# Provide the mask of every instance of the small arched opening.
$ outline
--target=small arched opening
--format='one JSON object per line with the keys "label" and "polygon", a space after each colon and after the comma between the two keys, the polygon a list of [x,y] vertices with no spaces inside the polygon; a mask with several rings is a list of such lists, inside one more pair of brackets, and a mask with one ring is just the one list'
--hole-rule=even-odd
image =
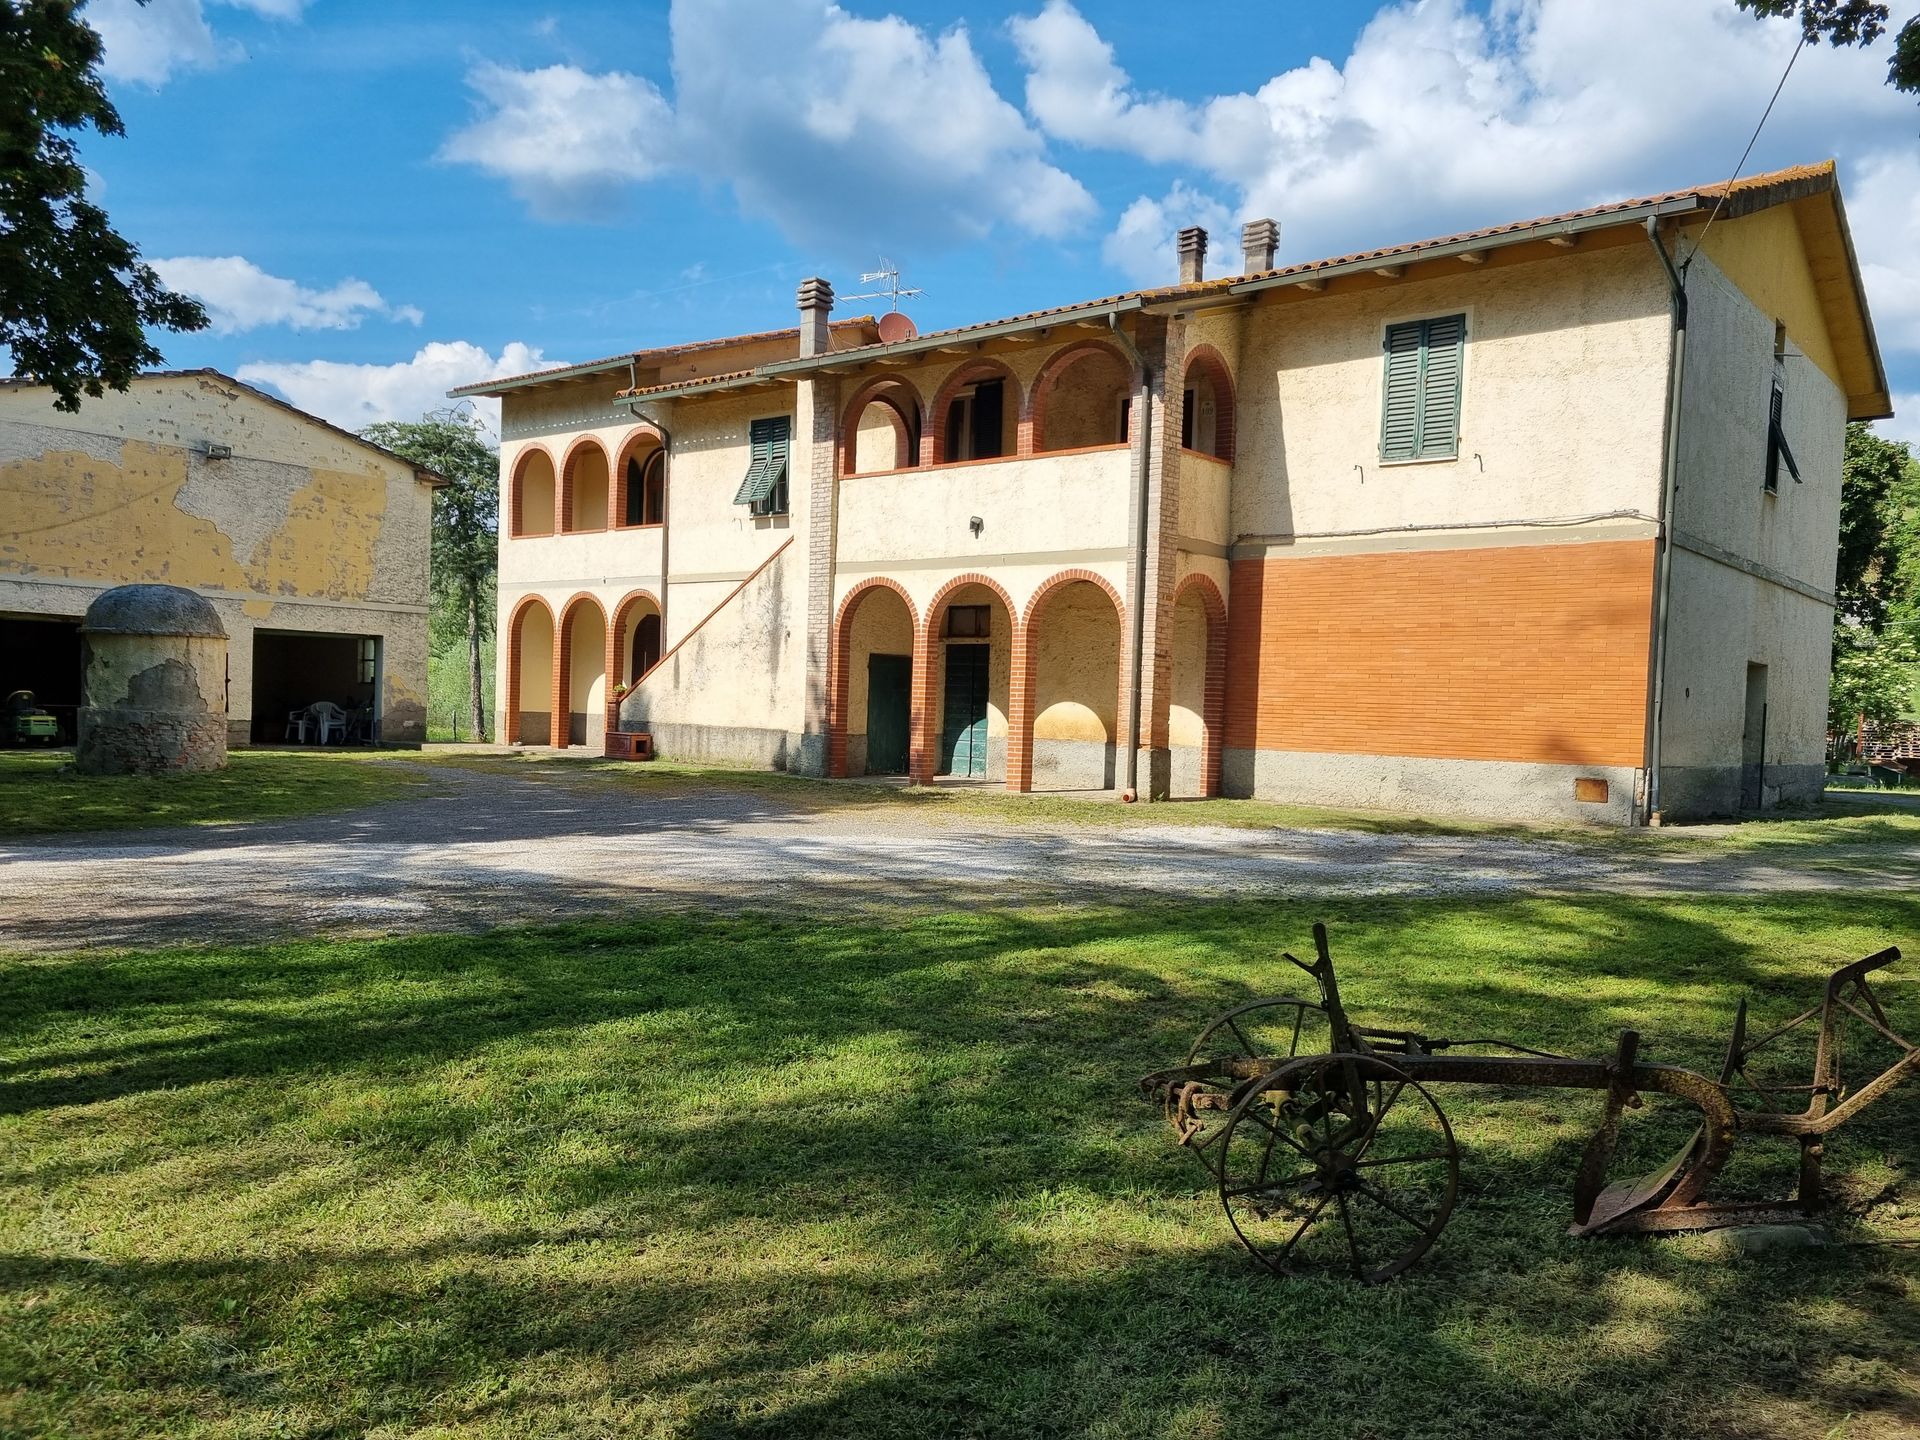
{"label": "small arched opening", "polygon": [[1018,379],[1007,366],[991,359],[962,364],[942,385],[929,410],[929,424],[922,448],[926,464],[1008,457],[1016,454],[1024,399]]}
{"label": "small arched opening", "polygon": [[553,674],[555,633],[552,612],[539,597],[527,597],[516,607],[508,626],[507,696],[505,706],[504,738],[518,744],[543,745],[551,743],[553,728]]}
{"label": "small arched opening", "polygon": [[924,617],[923,649],[929,668],[923,687],[929,702],[920,722],[924,774],[988,780],[1007,777],[1015,610],[1004,590],[983,576],[967,575],[949,582],[936,596]]}
{"label": "small arched opening", "polygon": [[666,452],[657,435],[650,431],[642,431],[623,446],[615,468],[615,489],[613,512],[616,525],[623,527],[657,526],[666,523]]}
{"label": "small arched opening", "polygon": [[913,467],[919,463],[923,428],[922,412],[918,392],[905,380],[890,378],[874,382],[857,393],[842,419],[841,474],[868,474]]}
{"label": "small arched opening", "polygon": [[1207,344],[1190,351],[1184,373],[1181,422],[1181,447],[1231,463],[1234,458],[1235,432],[1235,399],[1231,373],[1219,353]]}
{"label": "small arched opening", "polygon": [[600,603],[590,595],[575,596],[563,613],[560,638],[561,652],[560,672],[561,692],[565,702],[564,728],[557,727],[554,744],[598,747],[604,743],[609,681],[605,670],[607,623]]}
{"label": "small arched opening", "polygon": [[1097,340],[1069,347],[1052,358],[1035,381],[1032,403],[1034,451],[1059,451],[1123,443],[1129,438],[1134,370],[1116,349]]}
{"label": "small arched opening", "polygon": [[1183,580],[1176,592],[1172,647],[1172,670],[1168,720],[1168,741],[1171,757],[1170,795],[1180,798],[1210,798],[1218,794],[1225,712],[1226,609],[1219,588],[1210,577],[1195,573]]}
{"label": "small arched opening", "polygon": [[630,688],[660,661],[662,653],[662,618],[658,602],[650,592],[636,591],[625,597],[616,610],[612,630],[613,647],[611,668],[616,684],[623,684]]}
{"label": "small arched opening", "polygon": [[529,446],[520,453],[515,462],[511,487],[511,534],[516,537],[547,536],[554,532],[556,509],[556,480],[552,457],[540,446]]}
{"label": "small arched opening", "polygon": [[1109,583],[1090,572],[1068,572],[1045,584],[1031,603],[1024,623],[1030,736],[1028,788],[1043,790],[1100,790],[1114,787],[1118,761],[1122,630],[1121,602]]}
{"label": "small arched opening", "polygon": [[597,439],[586,437],[576,443],[567,454],[563,468],[561,517],[563,531],[568,533],[600,531],[609,527],[610,468],[606,452]]}
{"label": "small arched opening", "polygon": [[843,600],[835,630],[835,659],[831,684],[830,772],[837,776],[905,774],[909,772],[912,744],[912,705],[917,617],[903,587],[889,579],[875,579],[864,582]]}

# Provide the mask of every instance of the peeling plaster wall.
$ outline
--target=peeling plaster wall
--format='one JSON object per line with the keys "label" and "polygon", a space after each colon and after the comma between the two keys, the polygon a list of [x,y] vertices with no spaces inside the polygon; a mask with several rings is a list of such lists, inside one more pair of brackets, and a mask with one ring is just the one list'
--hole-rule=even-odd
{"label": "peeling plaster wall", "polygon": [[[128,392],[85,399],[74,416],[54,410],[47,389],[0,385],[0,612],[78,617],[102,589],[150,580],[193,588],[213,602],[230,637],[229,739],[247,740],[255,629],[378,636],[383,640],[382,735],[388,742],[424,739],[431,493],[410,467],[235,384],[206,374],[140,376]],[[205,459],[208,443],[230,445],[231,459]]]}

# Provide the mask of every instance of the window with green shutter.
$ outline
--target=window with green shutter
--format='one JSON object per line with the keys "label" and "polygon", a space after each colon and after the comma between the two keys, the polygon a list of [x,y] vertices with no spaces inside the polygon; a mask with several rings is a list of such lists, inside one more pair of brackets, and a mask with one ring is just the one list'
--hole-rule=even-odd
{"label": "window with green shutter", "polygon": [[1386,328],[1383,343],[1385,362],[1381,455],[1383,462],[1453,457],[1457,455],[1466,321],[1462,314],[1394,324]]}
{"label": "window with green shutter", "polygon": [[755,515],[785,514],[788,507],[788,474],[791,424],[790,417],[780,416],[753,420],[750,424],[750,466],[735,496],[734,504],[746,504]]}

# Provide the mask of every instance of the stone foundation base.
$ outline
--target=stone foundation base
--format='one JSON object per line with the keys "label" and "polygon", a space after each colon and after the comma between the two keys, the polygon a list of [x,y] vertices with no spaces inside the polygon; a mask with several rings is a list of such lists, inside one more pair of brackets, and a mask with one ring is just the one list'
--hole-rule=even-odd
{"label": "stone foundation base", "polygon": [[1624,826],[1634,824],[1639,768],[1236,749],[1229,748],[1223,754],[1222,793],[1227,796],[1333,807],[1379,808],[1424,814],[1538,822],[1579,822]]}
{"label": "stone foundation base", "polygon": [[175,712],[119,708],[103,709],[89,706],[79,709],[74,767],[82,773],[106,775],[155,775],[216,771],[227,766],[227,717],[217,714],[185,715]]}

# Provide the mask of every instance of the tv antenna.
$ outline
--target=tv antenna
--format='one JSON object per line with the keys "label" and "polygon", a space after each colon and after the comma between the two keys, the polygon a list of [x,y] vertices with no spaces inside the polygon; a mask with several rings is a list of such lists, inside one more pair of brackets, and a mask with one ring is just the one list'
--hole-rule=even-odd
{"label": "tv antenna", "polygon": [[920,296],[924,291],[917,287],[903,287],[900,282],[902,272],[883,256],[876,271],[861,273],[858,283],[870,285],[877,284],[881,287],[873,291],[842,297],[845,301],[888,299],[891,310],[898,311],[900,298]]}

